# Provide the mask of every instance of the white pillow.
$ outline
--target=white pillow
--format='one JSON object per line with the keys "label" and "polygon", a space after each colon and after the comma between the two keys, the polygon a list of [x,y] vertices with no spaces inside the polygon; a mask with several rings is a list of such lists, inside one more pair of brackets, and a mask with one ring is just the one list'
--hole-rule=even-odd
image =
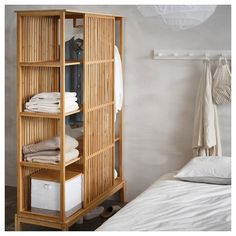
{"label": "white pillow", "polygon": [[231,184],[231,159],[230,157],[222,156],[200,156],[194,158],[185,165],[174,177],[179,179],[182,180],[194,182],[200,182],[214,184],[222,184],[227,185]]}

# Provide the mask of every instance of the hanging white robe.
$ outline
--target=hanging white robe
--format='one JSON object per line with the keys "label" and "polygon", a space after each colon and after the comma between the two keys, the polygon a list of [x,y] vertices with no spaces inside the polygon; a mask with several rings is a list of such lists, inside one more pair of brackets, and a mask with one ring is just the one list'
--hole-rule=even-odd
{"label": "hanging white robe", "polygon": [[122,64],[119,51],[117,47],[115,45],[114,51],[115,49],[115,55],[114,72],[115,72],[114,75],[115,86],[114,90],[115,94],[115,114],[122,109],[123,99],[123,77]]}
{"label": "hanging white robe", "polygon": [[216,105],[213,103],[212,94],[212,77],[209,60],[204,60],[204,67],[202,77],[200,81],[197,93],[195,108],[194,126],[193,133],[193,145],[192,143],[193,151],[193,156],[211,156],[215,155],[220,156],[222,155],[218,118],[217,109]]}

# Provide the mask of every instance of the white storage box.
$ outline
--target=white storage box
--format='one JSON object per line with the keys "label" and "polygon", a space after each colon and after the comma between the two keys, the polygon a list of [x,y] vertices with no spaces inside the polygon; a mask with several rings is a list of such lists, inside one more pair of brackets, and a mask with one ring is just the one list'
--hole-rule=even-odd
{"label": "white storage box", "polygon": [[[41,213],[58,215],[60,212],[60,172],[53,170],[43,170],[36,173],[31,176],[31,211]],[[65,196],[65,208],[66,216],[69,216],[82,207],[83,195],[82,190],[83,183],[82,182],[82,174],[78,172],[70,171],[66,171]]]}

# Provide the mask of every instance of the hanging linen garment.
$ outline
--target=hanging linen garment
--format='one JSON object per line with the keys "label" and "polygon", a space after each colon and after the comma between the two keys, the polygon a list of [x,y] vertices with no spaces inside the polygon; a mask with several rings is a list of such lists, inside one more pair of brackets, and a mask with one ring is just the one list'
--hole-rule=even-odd
{"label": "hanging linen garment", "polygon": [[212,94],[212,78],[209,60],[204,60],[204,67],[202,77],[200,81],[197,93],[195,107],[194,127],[193,132],[193,145],[192,143],[193,151],[193,156],[212,156],[216,155],[221,156],[222,154],[220,137],[219,126],[217,111],[216,105],[213,103]]}
{"label": "hanging linen garment", "polygon": [[219,64],[214,74],[213,79],[213,87],[212,91],[213,99],[214,103],[218,105],[222,105],[227,104],[231,102],[231,75],[227,60],[225,59],[225,64],[222,63],[222,58],[219,59]]}
{"label": "hanging linen garment", "polygon": [[115,116],[113,117],[116,117],[116,113],[122,109],[123,99],[123,79],[122,64],[119,51],[117,47],[115,45],[114,51],[115,49],[114,60],[114,74],[115,86],[114,90],[115,94]]}

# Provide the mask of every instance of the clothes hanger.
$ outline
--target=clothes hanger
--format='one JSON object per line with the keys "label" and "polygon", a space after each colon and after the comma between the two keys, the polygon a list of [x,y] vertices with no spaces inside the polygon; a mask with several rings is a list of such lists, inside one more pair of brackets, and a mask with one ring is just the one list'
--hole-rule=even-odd
{"label": "clothes hanger", "polygon": [[74,35],[74,40],[81,39],[82,41],[81,36],[83,34],[80,33],[76,33],[78,34]]}

